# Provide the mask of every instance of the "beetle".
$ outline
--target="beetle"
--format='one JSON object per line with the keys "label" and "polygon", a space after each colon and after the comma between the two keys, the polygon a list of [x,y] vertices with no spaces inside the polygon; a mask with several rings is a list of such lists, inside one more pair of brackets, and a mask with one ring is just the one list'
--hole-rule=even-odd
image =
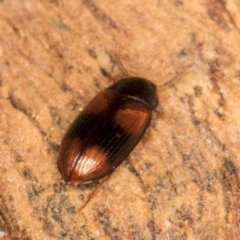
{"label": "beetle", "polygon": [[155,84],[145,78],[135,77],[126,77],[119,80],[104,90],[98,93],[87,105],[78,116],[72,124],[61,142],[57,163],[64,180],[69,184],[77,185],[92,182],[108,175],[117,167],[118,167],[134,148],[140,140],[148,127],[152,118],[152,114],[158,104],[157,88]]}

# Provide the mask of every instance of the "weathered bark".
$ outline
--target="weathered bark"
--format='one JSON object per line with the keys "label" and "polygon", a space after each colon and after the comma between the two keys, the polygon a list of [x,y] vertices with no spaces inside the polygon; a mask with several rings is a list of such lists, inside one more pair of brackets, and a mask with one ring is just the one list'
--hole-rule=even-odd
{"label": "weathered bark", "polygon": [[[187,239],[240,239],[240,192],[239,188],[240,150],[240,6],[238,1],[207,0],[203,1],[148,1],[109,1],[103,0],[93,1],[1,0],[0,6],[0,239],[40,240],[45,239]],[[65,184],[57,168],[56,161],[59,144],[68,127],[79,112],[95,94],[123,75],[119,66],[113,58],[116,53],[129,74],[149,79],[158,85],[160,105],[149,130],[137,147],[96,193],[85,207],[79,211],[97,185],[73,187]]]}

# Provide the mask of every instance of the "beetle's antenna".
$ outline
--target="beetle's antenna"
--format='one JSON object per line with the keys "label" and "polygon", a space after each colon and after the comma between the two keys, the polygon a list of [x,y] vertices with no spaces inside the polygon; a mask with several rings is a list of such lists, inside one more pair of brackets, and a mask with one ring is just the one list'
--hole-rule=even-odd
{"label": "beetle's antenna", "polygon": [[116,53],[113,53],[112,55],[114,60],[115,60],[123,73],[125,77],[129,77],[130,75],[124,67],[120,59]]}
{"label": "beetle's antenna", "polygon": [[166,82],[159,86],[158,87],[161,91],[165,90],[170,87],[174,87],[175,86],[177,82],[179,82],[182,76],[186,71],[186,69],[184,69],[180,71],[176,71],[178,72],[170,79],[166,81]]}

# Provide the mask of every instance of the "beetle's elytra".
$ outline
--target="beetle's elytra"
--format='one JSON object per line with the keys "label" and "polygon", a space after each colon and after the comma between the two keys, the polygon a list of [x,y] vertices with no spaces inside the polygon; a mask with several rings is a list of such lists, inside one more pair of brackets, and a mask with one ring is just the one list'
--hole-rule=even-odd
{"label": "beetle's elytra", "polygon": [[158,104],[158,98],[156,92],[156,85],[146,79],[135,77],[128,77],[118,81],[106,89],[97,94],[87,105],[72,124],[63,139],[60,147],[58,159],[58,167],[65,181],[70,184],[76,185],[93,181],[102,178],[114,170],[127,156],[133,149],[142,137],[150,122],[152,117],[152,113]]}

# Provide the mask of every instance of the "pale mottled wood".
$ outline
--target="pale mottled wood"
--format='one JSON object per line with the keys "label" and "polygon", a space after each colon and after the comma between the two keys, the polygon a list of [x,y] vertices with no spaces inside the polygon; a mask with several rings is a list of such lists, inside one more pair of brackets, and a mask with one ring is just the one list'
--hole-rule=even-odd
{"label": "pale mottled wood", "polygon": [[[240,239],[240,193],[239,189],[240,149],[240,20],[239,16],[240,4],[236,1],[207,0],[203,1],[149,1],[144,0],[134,1],[68,1],[6,0],[0,2],[0,220],[0,239],[42,240],[55,239],[115,239],[164,239],[235,240]],[[109,85],[123,74],[113,58],[114,53],[118,55],[129,74],[149,78],[159,86],[158,92],[161,104],[148,132],[132,154],[113,174],[82,211],[78,211],[97,185],[73,187],[65,184],[58,171],[56,163],[57,151],[62,137],[69,125],[78,113],[95,94]]]}

